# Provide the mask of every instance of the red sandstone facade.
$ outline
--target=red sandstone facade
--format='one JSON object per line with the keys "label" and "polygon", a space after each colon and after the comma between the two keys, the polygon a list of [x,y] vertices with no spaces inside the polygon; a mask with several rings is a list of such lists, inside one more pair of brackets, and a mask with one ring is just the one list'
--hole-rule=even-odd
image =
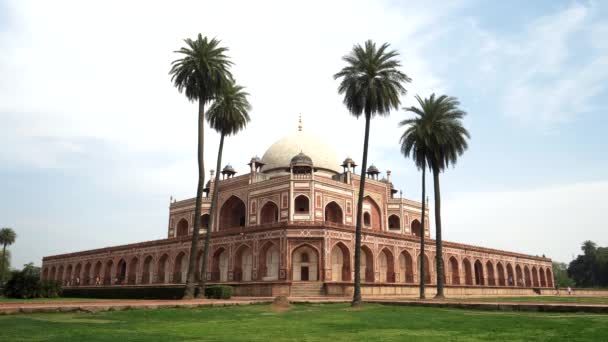
{"label": "red sandstone facade", "polygon": [[[349,295],[354,277],[354,226],[360,177],[355,171],[355,163],[348,157],[342,165],[342,170],[331,164],[333,156],[328,147],[300,131],[272,145],[262,159],[253,158],[250,163],[250,173],[237,177],[230,166],[224,168],[219,186],[216,224],[212,227],[209,263],[206,276],[209,281],[234,285],[239,295],[309,295],[320,294]],[[168,231],[166,239],[59,255],[43,257],[42,278],[59,280],[66,286],[133,286],[155,284],[177,284],[185,282],[194,218],[194,198],[170,203]],[[415,286],[419,281],[420,233],[430,238],[429,227],[420,228],[421,203],[397,196],[387,170],[387,179],[378,179],[377,168],[368,168],[364,203],[361,276],[366,294],[415,294]],[[551,259],[444,241],[444,259],[447,293],[471,294],[470,289],[487,288],[501,290],[495,294],[517,293],[517,289],[554,287]],[[201,270],[203,238],[208,229],[208,218],[214,184],[210,182],[202,206],[202,224],[197,257],[197,269]],[[436,281],[434,240],[429,239],[425,253],[425,281],[432,286]]]}

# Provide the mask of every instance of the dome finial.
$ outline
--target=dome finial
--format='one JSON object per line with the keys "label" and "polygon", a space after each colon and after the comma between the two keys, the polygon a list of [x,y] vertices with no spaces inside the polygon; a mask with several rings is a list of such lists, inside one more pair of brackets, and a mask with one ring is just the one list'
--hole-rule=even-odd
{"label": "dome finial", "polygon": [[299,117],[298,131],[302,131],[302,116],[300,112]]}

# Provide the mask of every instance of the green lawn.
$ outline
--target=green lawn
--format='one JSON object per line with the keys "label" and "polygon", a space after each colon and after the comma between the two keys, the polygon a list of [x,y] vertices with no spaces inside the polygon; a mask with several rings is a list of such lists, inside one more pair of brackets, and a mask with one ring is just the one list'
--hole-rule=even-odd
{"label": "green lawn", "polygon": [[193,340],[226,341],[277,341],[281,340],[330,341],[398,341],[402,340],[467,341],[510,340],[517,341],[608,341],[608,315],[578,314],[556,314],[478,311],[369,304],[358,310],[351,310],[347,304],[300,304],[285,312],[275,312],[267,305],[186,309],[136,310],[89,314],[41,314],[0,316],[0,341],[170,341]]}
{"label": "green lawn", "polygon": [[579,303],[602,304],[608,304],[608,298],[604,297],[587,297],[565,296],[525,296],[523,297],[489,297],[467,298],[449,298],[450,300],[459,301],[473,301],[496,302],[544,302],[567,303]]}

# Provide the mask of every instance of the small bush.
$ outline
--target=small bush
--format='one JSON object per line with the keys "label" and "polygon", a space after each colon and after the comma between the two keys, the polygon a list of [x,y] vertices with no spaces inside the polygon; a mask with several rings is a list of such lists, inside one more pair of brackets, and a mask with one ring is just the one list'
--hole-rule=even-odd
{"label": "small bush", "polygon": [[213,285],[205,288],[205,297],[209,298],[218,299],[229,299],[232,297],[233,289],[231,286],[221,285]]}
{"label": "small bush", "polygon": [[40,285],[40,297],[51,298],[55,298],[60,297],[62,293],[62,289],[61,284],[59,281],[48,280],[46,281],[42,281]]}
{"label": "small bush", "polygon": [[46,297],[57,297],[61,295],[61,285],[55,281],[40,281],[40,269],[28,263],[21,271],[13,271],[9,280],[5,285],[4,292],[5,296],[13,298],[21,298],[25,299],[29,298]]}

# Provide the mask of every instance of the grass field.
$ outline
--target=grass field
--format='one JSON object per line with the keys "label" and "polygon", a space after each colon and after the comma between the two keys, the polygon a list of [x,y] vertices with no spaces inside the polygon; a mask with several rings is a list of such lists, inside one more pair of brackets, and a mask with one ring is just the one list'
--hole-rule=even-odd
{"label": "grass field", "polygon": [[587,297],[565,296],[525,296],[523,297],[487,297],[465,298],[448,298],[449,300],[460,301],[472,301],[495,302],[531,302],[554,303],[578,303],[601,304],[608,304],[608,298],[604,297]]}
{"label": "grass field", "polygon": [[414,340],[443,341],[486,341],[490,340],[529,341],[608,341],[608,315],[578,314],[555,314],[479,311],[367,304],[361,309],[353,310],[346,304],[299,304],[284,312],[276,311],[268,305],[185,309],[134,310],[88,314],[40,314],[0,316],[0,341],[161,341],[196,340],[223,341],[293,341],[297,340],[314,341],[387,341]]}

